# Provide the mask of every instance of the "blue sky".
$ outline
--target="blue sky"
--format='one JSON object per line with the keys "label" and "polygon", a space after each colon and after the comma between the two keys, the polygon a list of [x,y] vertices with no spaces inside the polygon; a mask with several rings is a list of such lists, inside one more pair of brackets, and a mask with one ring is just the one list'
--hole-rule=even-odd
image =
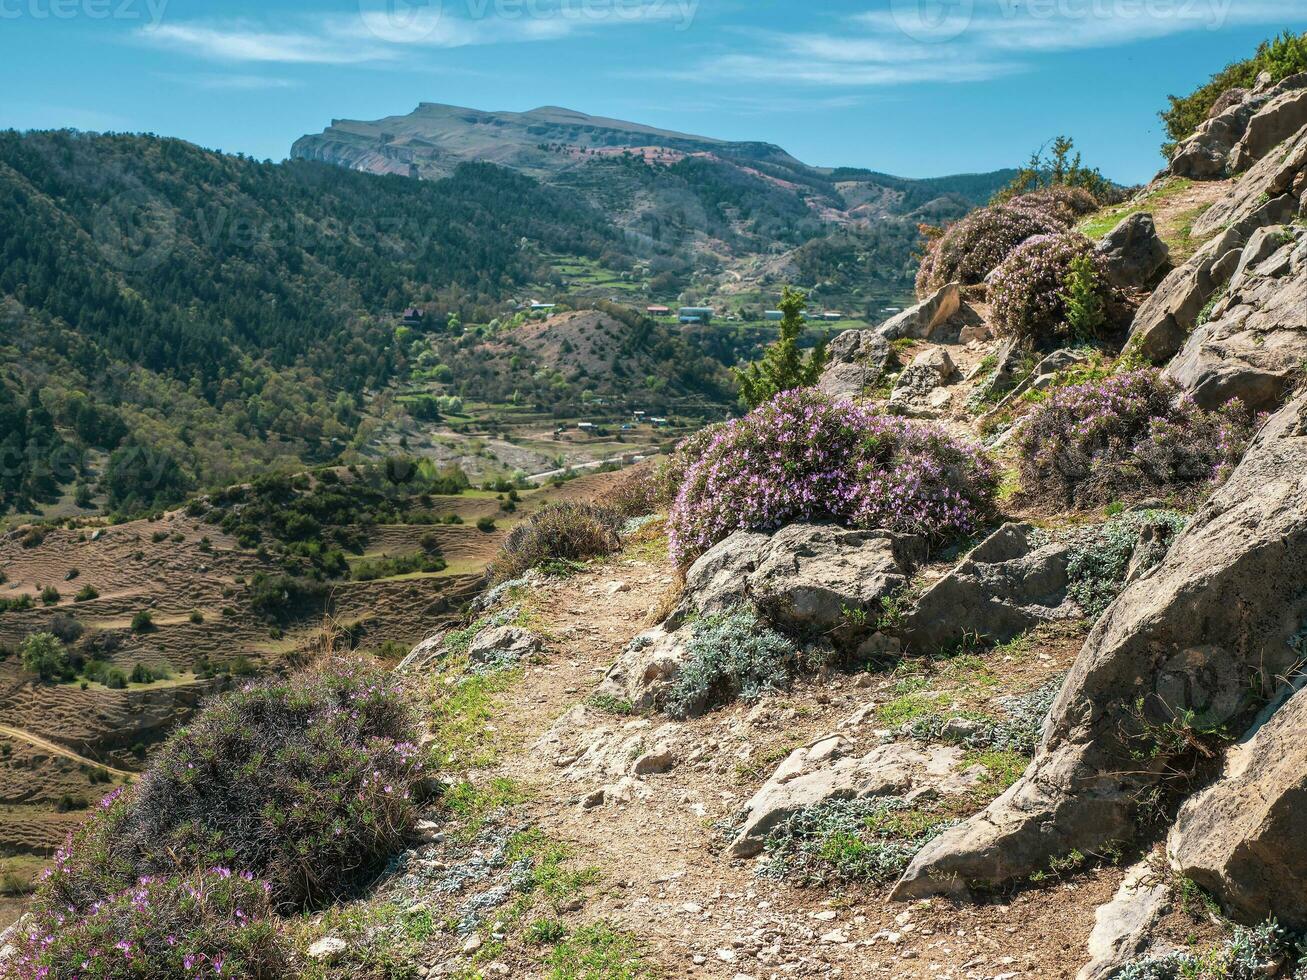
{"label": "blue sky", "polygon": [[323,129],[334,117],[371,119],[411,111],[421,100],[514,111],[550,104],[712,136],[773,141],[811,164],[861,166],[912,177],[985,170],[1015,164],[1054,134],[1072,134],[1088,160],[1119,181],[1144,181],[1161,166],[1159,110],[1170,92],[1186,92],[1275,32],[1307,29],[1307,0],[606,0],[227,0],[0,0],[0,126],[157,132],[233,152],[281,160],[296,137]]}

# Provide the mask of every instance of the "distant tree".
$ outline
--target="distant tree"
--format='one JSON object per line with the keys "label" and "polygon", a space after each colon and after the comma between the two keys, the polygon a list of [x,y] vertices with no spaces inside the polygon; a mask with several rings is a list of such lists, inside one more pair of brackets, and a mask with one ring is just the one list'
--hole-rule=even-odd
{"label": "distant tree", "polygon": [[798,341],[807,328],[802,314],[807,296],[800,290],[786,286],[779,307],[782,313],[779,339],[764,352],[762,359],[736,371],[740,392],[740,401],[749,411],[782,392],[815,384],[825,363],[826,357],[824,345],[820,344],[805,356],[799,349]]}
{"label": "distant tree", "polygon": [[1085,166],[1080,152],[1075,151],[1073,138],[1058,135],[1052,142],[1037,149],[1009,185],[995,195],[993,203],[1003,203],[1023,194],[1055,187],[1074,187],[1086,190],[1101,201],[1110,197],[1112,186],[1098,169]]}
{"label": "distant tree", "polygon": [[43,681],[48,681],[62,677],[67,671],[69,663],[64,646],[56,636],[48,632],[31,634],[23,641],[20,651],[24,670],[38,674]]}

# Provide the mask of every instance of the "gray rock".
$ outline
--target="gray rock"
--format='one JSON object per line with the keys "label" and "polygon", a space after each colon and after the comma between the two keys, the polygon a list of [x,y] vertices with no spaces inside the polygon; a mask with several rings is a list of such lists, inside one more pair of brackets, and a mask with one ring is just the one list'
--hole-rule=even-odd
{"label": "gray rock", "polygon": [[1307,121],[1307,105],[1300,101],[1301,90],[1307,89],[1307,72],[1284,79],[1276,85],[1259,85],[1251,91],[1233,89],[1224,94],[1213,107],[1210,115],[1192,136],[1180,143],[1173,155],[1170,170],[1174,175],[1202,179],[1220,178],[1243,170],[1260,160]]}
{"label": "gray rock", "polygon": [[940,388],[948,384],[958,376],[957,368],[947,350],[942,347],[931,347],[917,355],[912,362],[900,375],[891,394],[889,403],[892,409],[917,414],[940,405],[930,403],[931,396]]}
{"label": "gray rock", "polygon": [[1138,213],[1125,218],[1097,244],[1096,251],[1103,257],[1106,277],[1113,285],[1123,289],[1143,289],[1152,283],[1169,261],[1169,248],[1158,236],[1152,214]]}
{"label": "gray rock", "polygon": [[993,414],[1003,410],[1027,392],[1043,390],[1053,384],[1057,379],[1059,373],[1089,360],[1089,353],[1064,347],[1043,357],[1029,373],[1017,383],[989,414]]}
{"label": "gray rock", "polygon": [[635,637],[608,671],[595,692],[597,696],[628,702],[637,711],[655,711],[662,706],[688,655],[685,645],[686,634],[669,631],[666,626],[660,625]]}
{"label": "gray rock", "polygon": [[1301,379],[1307,359],[1307,237],[1300,231],[1276,228],[1255,236],[1241,255],[1229,293],[1213,311],[1211,320],[1194,331],[1177,357],[1168,366],[1165,373],[1193,395],[1199,405],[1211,409],[1237,397],[1252,411],[1274,410]]}
{"label": "gray rock", "polygon": [[330,962],[336,959],[348,949],[347,943],[339,938],[330,936],[321,938],[310,945],[307,951],[308,958],[318,961]]}
{"label": "gray rock", "polygon": [[1231,154],[1229,160],[1229,170],[1234,173],[1243,172],[1270,153],[1274,148],[1290,137],[1307,124],[1307,88],[1301,88],[1278,95],[1268,102],[1249,119],[1244,135]]}
{"label": "gray rock", "polygon": [[770,535],[739,531],[705,553],[688,570],[683,598],[665,623],[636,637],[605,676],[598,693],[629,702],[640,711],[660,709],[686,658],[689,629],[684,625],[691,615],[717,615],[744,605],[776,628],[795,637],[831,639],[855,648],[872,630],[849,622],[850,610],[879,615],[882,599],[903,590],[925,550],[917,538],[884,531],[857,531],[830,525],[793,524]]}
{"label": "gray rock", "polygon": [[1075,848],[1086,853],[1111,841],[1129,841],[1135,833],[1135,802],[1160,780],[1167,765],[1165,754],[1151,759],[1152,727],[1171,723],[1184,711],[1199,728],[1238,725],[1258,708],[1250,678],[1266,682],[1289,671],[1301,656],[1290,645],[1307,618],[1307,399],[1306,392],[1274,416],[1259,433],[1232,479],[1203,507],[1160,564],[1125,588],[1094,626],[1045,725],[1042,743],[1023,777],[981,813],[935,839],[915,859],[893,893],[899,899],[964,888],[968,882],[998,883],[1029,875]]}
{"label": "gray rock", "polygon": [[1236,181],[1228,192],[1195,221],[1192,232],[1195,237],[1204,239],[1230,228],[1238,230],[1245,240],[1257,228],[1290,222],[1295,214],[1303,213],[1302,196],[1307,187],[1307,126],[1303,128],[1259,161]]}
{"label": "gray rock", "polygon": [[846,331],[835,338],[827,348],[827,363],[816,386],[821,391],[833,399],[857,398],[863,396],[870,387],[879,383],[894,362],[894,353],[888,341],[876,331],[868,329]]}
{"label": "gray rock", "polygon": [[924,301],[897,314],[876,328],[876,332],[887,340],[904,339],[929,339],[941,326],[958,313],[961,307],[961,283],[953,282],[942,287]]}
{"label": "gray rock", "polygon": [[1068,547],[1062,544],[1040,541],[1037,530],[1029,524],[1006,524],[969,553],[953,570],[933,584],[914,605],[905,622],[905,634],[911,646],[920,651],[933,651],[951,646],[970,634],[995,642],[1006,642],[1040,622],[1073,617],[1079,612],[1067,599],[1068,579],[1067,575]]}
{"label": "gray rock", "polygon": [[1128,348],[1155,364],[1165,363],[1180,350],[1206,305],[1227,282],[1233,273],[1246,242],[1246,236],[1234,229],[1229,229],[1205,245],[1183,265],[1171,272],[1138,310],[1131,327]]}
{"label": "gray rock", "polygon": [[474,637],[468,648],[469,661],[475,665],[494,665],[516,663],[542,650],[543,645],[539,637],[528,631],[514,626],[492,626],[482,630]]}
{"label": "gray rock", "polygon": [[761,551],[754,571],[747,577],[747,596],[771,624],[786,632],[803,637],[826,636],[846,625],[849,610],[879,614],[882,600],[905,588],[914,565],[923,555],[916,539],[884,531],[849,530],[830,525],[790,525],[778,531]]}
{"label": "gray rock", "polygon": [[789,817],[809,807],[828,801],[907,796],[927,789],[944,795],[966,792],[978,781],[975,773],[957,772],[965,751],[957,747],[933,746],[922,750],[908,743],[896,743],[879,747],[863,755],[854,755],[855,744],[841,735],[829,735],[791,753],[743,808],[743,823],[727,851],[732,857],[749,858],[761,852],[770,831]]}
{"label": "gray rock", "polygon": [[1246,131],[1249,122],[1264,99],[1251,98],[1232,105],[1204,122],[1193,135],[1180,143],[1173,154],[1170,166],[1171,173],[1177,176],[1199,179],[1218,179],[1227,175],[1230,156]]}
{"label": "gray rock", "polygon": [[1155,954],[1151,948],[1154,929],[1169,908],[1170,890],[1165,880],[1146,860],[1128,870],[1114,898],[1096,911],[1095,924],[1088,941],[1091,961],[1077,973],[1076,980],[1108,980],[1134,961]]}
{"label": "gray rock", "polygon": [[1222,777],[1185,803],[1168,840],[1168,856],[1175,869],[1215,895],[1229,914],[1250,926],[1273,916],[1284,926],[1295,931],[1307,929],[1307,847],[1307,755],[1307,691],[1298,691],[1265,723],[1228,752]]}

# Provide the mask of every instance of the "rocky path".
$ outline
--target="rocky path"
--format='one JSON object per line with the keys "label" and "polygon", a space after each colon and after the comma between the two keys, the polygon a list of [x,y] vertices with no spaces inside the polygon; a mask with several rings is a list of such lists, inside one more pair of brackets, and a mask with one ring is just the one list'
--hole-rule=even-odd
{"label": "rocky path", "polygon": [[[1121,875],[1111,868],[986,904],[958,907],[944,900],[891,906],[883,889],[800,887],[757,877],[753,863],[726,859],[721,830],[791,748],[813,741],[869,702],[870,695],[855,677],[835,675],[750,708],[740,704],[687,723],[609,715],[581,706],[620,651],[645,626],[672,581],[671,569],[662,562],[621,560],[535,590],[534,606],[547,628],[547,664],[529,667],[522,682],[503,694],[493,724],[504,760],[489,776],[507,777],[528,791],[524,814],[538,828],[599,868],[603,882],[579,917],[605,920],[636,935],[664,975],[737,979],[797,976],[884,977],[1001,980],[1074,977],[1086,958],[1085,946],[1097,906],[1111,898]],[[630,776],[632,756],[652,758],[648,774]],[[662,759],[651,749],[665,742],[677,746]]]}

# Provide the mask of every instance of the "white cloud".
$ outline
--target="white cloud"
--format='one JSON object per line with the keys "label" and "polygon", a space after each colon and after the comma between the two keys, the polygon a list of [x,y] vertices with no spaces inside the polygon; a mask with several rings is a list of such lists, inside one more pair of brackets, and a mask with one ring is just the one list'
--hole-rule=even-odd
{"label": "white cloud", "polygon": [[246,74],[210,73],[201,72],[188,74],[172,73],[157,73],[156,77],[171,82],[205,90],[220,91],[257,91],[293,88],[303,84],[297,80],[271,76]]}
{"label": "white cloud", "polygon": [[169,23],[139,30],[137,39],[156,46],[178,49],[213,61],[343,65],[393,61],[413,47],[444,49],[481,45],[548,41],[609,27],[660,22],[687,28],[697,13],[699,0],[396,0],[384,8],[362,7],[355,15],[332,15],[278,29],[248,22]]}
{"label": "white cloud", "polygon": [[675,68],[655,73],[683,79],[705,77],[850,88],[892,86],[928,82],[956,83],[977,82],[1031,69],[1034,55],[1077,49],[1106,48],[1200,30],[1214,31],[1234,25],[1266,25],[1270,31],[1307,18],[1307,0],[879,0],[879,9],[843,18],[843,32],[793,34],[752,31],[753,49],[746,53],[728,50],[689,69]]}
{"label": "white cloud", "polygon": [[300,32],[274,32],[243,25],[215,26],[192,24],[164,24],[157,27],[141,30],[137,36],[151,44],[170,49],[178,49],[215,61],[303,64],[353,64],[384,59],[389,55],[381,46],[350,44],[328,35]]}

